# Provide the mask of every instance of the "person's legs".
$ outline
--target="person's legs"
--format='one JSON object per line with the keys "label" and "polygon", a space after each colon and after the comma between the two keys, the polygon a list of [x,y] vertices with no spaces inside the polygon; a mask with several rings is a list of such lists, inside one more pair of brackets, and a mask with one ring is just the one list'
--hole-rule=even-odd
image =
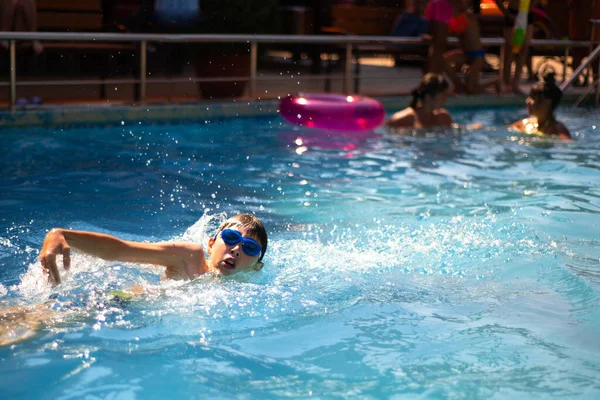
{"label": "person's legs", "polygon": [[61,316],[57,312],[52,309],[53,301],[48,303],[25,306],[13,306],[0,308],[0,346],[11,345],[25,340],[34,336],[43,327],[59,320]]}
{"label": "person's legs", "polygon": [[[33,0],[16,0],[14,27],[15,31],[24,31],[35,32],[37,29],[37,11],[36,6]],[[43,51],[43,47],[39,41],[32,41],[33,49],[37,55]]]}
{"label": "person's legs", "polygon": [[525,65],[527,73],[528,79],[531,80],[537,80],[535,72],[533,70],[533,62],[532,57],[529,53],[527,57],[526,56],[526,61]]}
{"label": "person's legs", "polygon": [[512,48],[512,27],[504,27],[504,36],[505,44],[503,47],[503,55],[502,80],[503,85],[506,91],[510,87],[512,79],[512,63],[513,59]]}
{"label": "person's legs", "polygon": [[[592,11],[593,3],[589,0],[580,0],[570,2],[569,7],[569,40],[589,40],[591,35],[589,21]],[[573,48],[571,52],[572,56],[572,67],[573,71],[578,68],[588,53],[588,49],[584,48]],[[575,84],[579,83],[577,80]]]}
{"label": "person's legs", "polygon": [[0,3],[0,31],[13,31],[14,22],[14,17],[16,5],[19,0],[2,0]]}
{"label": "person's legs", "polygon": [[25,32],[30,31],[29,27],[29,23],[27,20],[26,9],[25,9],[21,0],[16,0],[15,8],[14,9],[13,30],[17,32]]}
{"label": "person's legs", "polygon": [[448,29],[448,25],[439,21],[432,21],[430,22],[432,38],[429,46],[428,63],[428,72],[443,73],[445,70],[445,62],[443,56],[447,47]]}
{"label": "person's legs", "polygon": [[522,71],[527,59],[532,38],[534,29],[532,24],[527,26],[527,29],[524,42],[519,53],[515,57],[515,69],[514,74],[512,78],[511,85],[511,90],[516,93],[522,93],[519,86]]}
{"label": "person's legs", "polygon": [[469,67],[466,74],[465,87],[467,94],[478,94],[485,93],[487,88],[494,86],[498,94],[501,90],[500,85],[500,76],[485,81],[481,81],[480,78],[485,65],[485,61],[483,57],[478,57],[474,59],[469,60]]}
{"label": "person's legs", "polygon": [[444,63],[446,67],[443,72],[447,75],[451,82],[453,86],[456,93],[461,93],[465,92],[465,88],[463,84],[458,77],[457,73],[461,71],[464,64],[465,64],[466,60],[463,50],[455,49],[457,50],[451,50],[445,53],[444,54]]}
{"label": "person's legs", "polygon": [[477,94],[481,93],[482,89],[480,87],[480,75],[483,69],[484,63],[483,57],[476,57],[478,58],[468,60],[469,66],[466,73],[465,86],[467,94]]}
{"label": "person's legs", "polygon": [[[15,12],[16,4],[18,0],[2,0],[0,3],[0,31],[13,31]],[[8,48],[8,41],[2,40],[4,41],[0,41],[0,46],[6,49]]]}

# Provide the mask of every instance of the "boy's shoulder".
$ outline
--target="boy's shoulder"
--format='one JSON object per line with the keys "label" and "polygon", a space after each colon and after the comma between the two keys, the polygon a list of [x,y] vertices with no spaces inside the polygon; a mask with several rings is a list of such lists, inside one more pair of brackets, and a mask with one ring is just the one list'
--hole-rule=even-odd
{"label": "boy's shoulder", "polygon": [[194,252],[204,252],[204,247],[199,244],[187,242],[173,242],[174,246],[180,249],[189,251]]}
{"label": "boy's shoulder", "polygon": [[204,247],[200,245],[195,243],[185,242],[162,242],[160,243],[156,243],[161,251],[174,255],[183,257],[204,258],[205,254]]}

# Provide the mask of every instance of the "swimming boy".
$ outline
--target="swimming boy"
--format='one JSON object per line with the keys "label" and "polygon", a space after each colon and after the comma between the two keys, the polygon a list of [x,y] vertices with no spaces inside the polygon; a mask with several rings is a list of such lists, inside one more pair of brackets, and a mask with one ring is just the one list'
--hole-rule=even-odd
{"label": "swimming boy", "polygon": [[[46,235],[40,255],[41,264],[51,281],[59,284],[61,279],[56,260],[57,255],[62,255],[64,269],[70,269],[70,248],[107,260],[150,264],[166,267],[165,277],[172,279],[192,279],[206,273],[217,273],[223,275],[233,275],[242,271],[259,270],[264,266],[262,260],[267,248],[267,234],[263,224],[258,218],[249,214],[238,214],[223,222],[215,235],[209,239],[207,251],[210,256],[207,260],[204,251],[200,245],[184,242],[171,242],[153,243],[126,241],[113,236],[94,232],[59,229],[53,229]],[[39,329],[48,324],[61,320],[61,313],[53,309],[54,299],[43,304],[0,308],[0,346],[10,345],[33,337]],[[140,289],[134,288],[130,293],[138,293]]]}
{"label": "swimming boy", "polygon": [[126,241],[113,236],[94,232],[59,229],[52,229],[45,238],[40,255],[40,261],[45,272],[54,283],[61,283],[61,277],[56,261],[57,254],[63,256],[63,266],[67,271],[70,267],[70,248],[107,260],[157,265],[166,267],[165,277],[172,279],[193,279],[208,272],[230,275],[249,270],[260,270],[263,266],[262,260],[267,248],[267,234],[263,224],[258,218],[249,214],[238,214],[223,222],[215,236],[209,239],[207,252],[210,256],[207,260],[203,247],[197,244],[182,242],[169,242],[153,243]]}

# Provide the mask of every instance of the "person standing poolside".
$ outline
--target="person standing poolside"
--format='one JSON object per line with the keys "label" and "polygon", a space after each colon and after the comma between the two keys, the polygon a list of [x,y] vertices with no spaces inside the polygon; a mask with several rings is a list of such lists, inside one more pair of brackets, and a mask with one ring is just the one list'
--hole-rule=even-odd
{"label": "person standing poolside", "polygon": [[428,59],[427,72],[442,73],[447,70],[447,63],[443,56],[447,49],[447,45],[449,26],[450,21],[455,11],[460,12],[464,11],[461,0],[430,0],[424,13],[425,19],[429,22],[431,38],[428,54]]}
{"label": "person standing poolside", "polygon": [[555,72],[544,74],[543,80],[535,84],[532,88],[526,102],[527,111],[530,117],[516,122],[510,125],[509,129],[531,134],[538,134],[546,136],[555,136],[564,139],[570,140],[571,136],[569,131],[563,123],[557,120],[554,115],[554,111],[561,101],[562,96],[562,92],[555,82]]}
{"label": "person standing poolside", "polygon": [[46,236],[40,254],[40,261],[45,272],[54,283],[61,283],[61,277],[55,258],[62,254],[64,270],[70,269],[70,248],[110,261],[130,262],[166,266],[165,277],[172,279],[193,279],[203,274],[212,272],[223,275],[233,275],[242,271],[259,270],[263,267],[263,259],[267,246],[267,234],[263,224],[258,218],[249,214],[237,214],[223,223],[214,237],[209,238],[207,252],[210,256],[207,261],[203,247],[197,244],[182,242],[169,242],[153,243],[126,241],[113,236],[94,232],[59,229],[52,229]]}
{"label": "person standing poolside", "polygon": [[[485,50],[481,42],[479,24],[475,15],[472,12],[468,11],[456,17],[456,19],[461,19],[466,26],[461,32],[457,32],[461,49],[451,50],[445,53],[444,57],[451,67],[446,72],[453,84],[455,92],[459,93],[464,92],[470,94],[478,94],[485,93],[487,88],[494,86],[496,88],[496,92],[500,92],[500,77],[491,78],[482,83],[480,78],[485,66]],[[467,67],[464,83],[458,78],[457,73],[466,65]]]}
{"label": "person standing poolside", "polygon": [[[37,29],[37,8],[34,0],[0,0],[0,31],[20,31],[35,32]],[[36,54],[41,54],[43,51],[43,47],[38,40],[32,42],[33,49]],[[8,50],[8,41],[1,41],[0,46]]]}
{"label": "person standing poolside", "polygon": [[[533,7],[537,4],[536,0],[531,0],[527,17],[527,26],[523,43],[518,53],[513,54],[513,32],[519,10],[519,5],[522,0],[510,0],[508,8],[504,8],[504,1],[500,0],[495,0],[497,5],[504,15],[504,36],[505,44],[503,52],[504,54],[503,73],[502,75],[503,91],[518,93],[522,93],[519,85],[522,71],[526,63],[534,30],[534,15],[532,11]],[[512,64],[514,60],[516,69],[512,73]]]}
{"label": "person standing poolside", "polygon": [[387,126],[393,128],[412,128],[416,129],[434,127],[448,127],[452,126],[452,119],[447,110],[443,108],[447,97],[448,83],[441,74],[433,73],[428,73],[422,78],[418,87],[412,91],[412,98],[409,107],[395,113],[386,123]]}

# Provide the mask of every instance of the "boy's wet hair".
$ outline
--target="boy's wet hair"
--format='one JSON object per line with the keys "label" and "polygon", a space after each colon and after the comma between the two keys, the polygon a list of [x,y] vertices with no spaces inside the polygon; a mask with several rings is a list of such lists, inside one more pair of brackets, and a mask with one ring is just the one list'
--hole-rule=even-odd
{"label": "boy's wet hair", "polygon": [[559,104],[562,98],[563,94],[561,90],[556,84],[555,75],[554,71],[544,73],[543,78],[533,86],[530,92],[529,96],[534,99],[546,98],[551,100],[551,107],[553,111]]}
{"label": "boy's wet hair", "polygon": [[259,260],[260,261],[262,260],[267,249],[268,240],[267,233],[262,221],[255,216],[250,214],[236,214],[221,224],[215,236],[224,229],[231,228],[233,227],[246,230],[248,235],[252,236],[258,239],[258,241],[262,248],[261,254]]}
{"label": "boy's wet hair", "polygon": [[416,108],[419,102],[423,100],[426,95],[434,96],[445,91],[449,88],[449,84],[443,75],[435,73],[428,73],[423,76],[418,87],[412,91],[412,97],[410,105],[411,108]]}

